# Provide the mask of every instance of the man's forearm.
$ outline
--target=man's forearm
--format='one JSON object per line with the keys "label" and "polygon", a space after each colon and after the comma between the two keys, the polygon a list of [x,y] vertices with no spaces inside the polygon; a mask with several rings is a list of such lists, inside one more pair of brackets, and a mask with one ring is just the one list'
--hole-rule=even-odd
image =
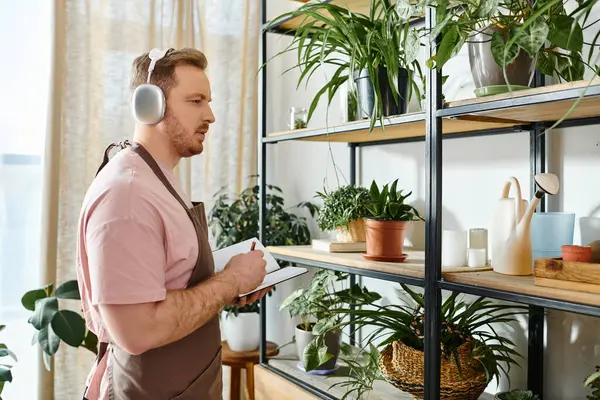
{"label": "man's forearm", "polygon": [[140,354],[153,348],[160,347],[176,341],[186,336],[201,327],[217,314],[226,305],[231,303],[238,296],[237,289],[228,277],[228,273],[223,271],[192,288],[168,291],[165,300],[159,302],[127,305],[101,305],[100,309],[108,329],[116,343],[126,351],[132,354]]}

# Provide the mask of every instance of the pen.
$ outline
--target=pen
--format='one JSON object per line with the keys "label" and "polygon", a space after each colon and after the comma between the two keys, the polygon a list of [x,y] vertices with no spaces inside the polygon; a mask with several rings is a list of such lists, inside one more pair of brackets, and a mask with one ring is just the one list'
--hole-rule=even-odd
{"label": "pen", "polygon": [[251,247],[250,251],[254,251],[255,249],[256,242],[253,241]]}

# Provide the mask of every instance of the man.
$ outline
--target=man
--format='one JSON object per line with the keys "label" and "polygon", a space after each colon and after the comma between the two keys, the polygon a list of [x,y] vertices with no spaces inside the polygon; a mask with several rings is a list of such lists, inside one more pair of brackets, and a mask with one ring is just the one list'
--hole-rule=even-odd
{"label": "man", "polygon": [[[132,147],[126,146],[109,160],[110,147],[106,150],[103,164],[85,196],[79,221],[77,271],[83,310],[89,329],[96,333],[100,342],[98,358],[88,377],[84,400],[188,399],[221,400],[222,389],[220,332],[218,318],[219,311],[227,304],[243,305],[261,299],[270,289],[239,299],[240,294],[252,291],[264,280],[266,262],[261,251],[253,251],[233,257],[223,271],[215,273],[203,205],[191,203],[177,182],[173,169],[183,157],[190,157],[201,153],[210,125],[215,119],[210,107],[211,95],[210,83],[205,73],[207,62],[205,56],[196,49],[170,50],[152,66],[151,83],[161,88],[166,100],[164,114],[158,123],[136,123]],[[133,91],[148,80],[151,52],[134,59],[131,84]]]}

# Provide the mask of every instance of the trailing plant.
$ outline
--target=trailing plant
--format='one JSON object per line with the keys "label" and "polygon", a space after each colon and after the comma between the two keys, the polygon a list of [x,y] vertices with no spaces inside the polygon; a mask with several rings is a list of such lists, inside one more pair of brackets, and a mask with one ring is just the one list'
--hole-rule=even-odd
{"label": "trailing plant", "polygon": [[[12,365],[6,363],[3,361],[0,363],[0,396],[6,383],[7,382],[12,382],[13,378],[11,369]],[[18,361],[16,356],[4,343],[0,343],[0,360],[10,356],[14,362]],[[6,326],[4,325],[0,325],[0,331],[4,330]],[[2,400],[1,395],[0,400]]]}
{"label": "trailing plant", "polygon": [[285,72],[297,68],[301,69],[297,87],[304,81],[308,82],[316,70],[325,65],[331,66],[336,69],[332,76],[328,77],[327,82],[317,93],[309,106],[308,121],[312,116],[314,111],[323,95],[327,95],[328,107],[338,89],[354,76],[354,72],[367,69],[371,78],[375,99],[370,128],[372,130],[377,119],[383,124],[382,99],[377,70],[385,66],[395,102],[399,102],[398,84],[399,68],[405,68],[408,72],[410,85],[409,102],[413,89],[419,94],[418,86],[414,84],[413,74],[422,74],[417,59],[421,43],[418,30],[401,18],[390,0],[371,0],[369,15],[358,13],[332,3],[318,2],[304,4],[296,10],[280,15],[267,25],[266,29],[280,20],[288,18],[299,18],[302,22],[296,27],[290,44],[272,58],[291,51],[297,51],[297,63]]}
{"label": "trailing plant", "polygon": [[[215,203],[208,215],[208,223],[217,240],[217,248],[222,248],[258,236],[259,232],[259,185],[245,188],[235,199],[231,200],[223,188],[214,195]],[[282,196],[282,190],[277,186],[267,184],[267,192],[265,196],[266,212],[265,216],[266,220],[264,246],[295,245],[303,245],[310,244],[311,237],[306,218],[291,212],[284,208],[284,200]],[[318,211],[318,207],[310,202],[300,202],[295,208],[308,210],[312,218]]]}
{"label": "trailing plant", "polygon": [[376,381],[385,381],[379,369],[378,363],[379,359],[379,350],[371,343],[369,343],[369,352],[359,348],[353,349],[352,354],[346,355],[339,357],[347,364],[349,369],[347,378],[330,386],[330,388],[338,386],[346,388],[346,391],[340,400],[345,400],[351,396],[356,399],[361,399],[364,394],[373,390]]}
{"label": "trailing plant", "polygon": [[[522,357],[514,348],[515,344],[508,338],[495,332],[494,324],[514,323],[516,314],[527,312],[527,307],[497,304],[481,296],[471,303],[464,302],[455,291],[442,304],[440,314],[440,344],[442,358],[455,363],[460,374],[461,367],[457,349],[465,343],[470,343],[472,358],[478,361],[488,381],[495,377],[498,382],[501,372],[504,372],[507,376],[512,364],[518,364],[514,357]],[[419,351],[424,351],[425,339],[425,301],[423,295],[413,291],[407,286],[401,283],[402,291],[398,293],[401,298],[406,294],[408,299],[403,305],[393,304],[382,306],[373,304],[371,309],[346,308],[332,309],[330,313],[353,316],[356,330],[364,327],[375,328],[364,339],[365,344],[380,341],[378,347],[382,348],[397,340]],[[339,329],[351,324],[348,320],[333,327]],[[341,299],[348,304],[352,304],[352,299]]]}
{"label": "trailing plant", "polygon": [[589,386],[592,390],[591,394],[586,396],[586,400],[600,400],[600,366],[596,366],[596,371],[586,378],[584,385],[585,387]]}
{"label": "trailing plant", "polygon": [[420,220],[424,220],[415,208],[410,205],[403,203],[412,193],[403,194],[403,190],[396,191],[398,180],[397,178],[390,186],[386,183],[380,191],[374,179],[372,182],[369,193],[370,198],[366,205],[368,212],[366,217],[379,220],[407,221]]}
{"label": "trailing plant", "polygon": [[528,390],[519,389],[515,389],[508,392],[499,393],[497,396],[499,400],[540,400],[538,395],[534,395],[532,391]]}
{"label": "trailing plant", "polygon": [[369,191],[365,188],[352,185],[344,185],[328,193],[325,189],[321,192],[317,192],[317,196],[325,201],[320,209],[317,219],[320,229],[325,231],[329,230],[333,230],[339,227],[343,227],[348,228],[350,222],[366,215],[367,211],[366,204],[369,199]]}
{"label": "trailing plant", "polygon": [[50,359],[59,349],[61,341],[72,347],[83,347],[97,355],[98,339],[93,332],[87,329],[84,318],[76,312],[66,309],[59,309],[59,300],[81,300],[77,280],[71,280],[63,283],[54,292],[54,285],[50,284],[43,287],[26,292],[21,299],[22,305],[33,313],[27,321],[37,330],[32,339],[32,344],[39,344],[42,351],[45,367],[50,371]]}
{"label": "trailing plant", "polygon": [[[304,350],[303,364],[307,372],[315,369],[329,360],[332,356],[327,350],[325,343],[325,337],[328,332],[338,332],[337,327],[346,316],[342,313],[331,313],[330,309],[342,307],[345,301],[350,301],[354,304],[369,304],[381,298],[378,293],[369,291],[365,287],[361,288],[358,283],[346,288],[348,274],[336,271],[322,269],[317,271],[307,289],[299,289],[290,294],[280,305],[280,311],[287,308],[291,318],[299,316],[301,320],[300,329],[311,332],[316,336]],[[347,354],[349,350],[348,345],[342,345],[342,351]],[[336,285],[342,287],[337,290]]]}

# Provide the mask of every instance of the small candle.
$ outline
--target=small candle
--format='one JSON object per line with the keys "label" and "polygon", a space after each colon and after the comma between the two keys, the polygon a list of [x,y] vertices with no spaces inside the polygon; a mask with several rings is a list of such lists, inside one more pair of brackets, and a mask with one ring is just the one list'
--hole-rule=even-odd
{"label": "small candle", "polygon": [[484,249],[484,258],[486,265],[488,258],[488,234],[487,229],[483,228],[474,228],[469,230],[469,242],[468,247],[471,249]]}
{"label": "small candle", "polygon": [[442,267],[462,267],[466,265],[467,234],[466,231],[460,231],[444,230],[442,234]]}
{"label": "small candle", "polygon": [[471,267],[482,267],[486,265],[486,253],[485,249],[472,248],[468,248],[468,266]]}

